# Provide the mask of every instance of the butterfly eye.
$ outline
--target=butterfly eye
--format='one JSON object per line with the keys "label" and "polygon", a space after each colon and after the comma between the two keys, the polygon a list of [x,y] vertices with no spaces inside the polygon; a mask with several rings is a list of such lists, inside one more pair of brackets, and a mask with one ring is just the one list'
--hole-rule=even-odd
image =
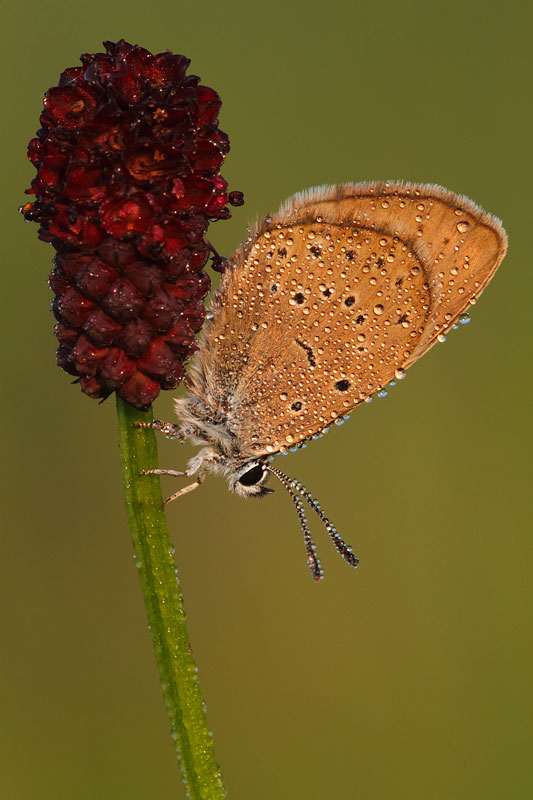
{"label": "butterfly eye", "polygon": [[247,486],[251,486],[257,484],[262,479],[264,472],[262,465],[257,464],[240,476],[238,480],[242,485]]}

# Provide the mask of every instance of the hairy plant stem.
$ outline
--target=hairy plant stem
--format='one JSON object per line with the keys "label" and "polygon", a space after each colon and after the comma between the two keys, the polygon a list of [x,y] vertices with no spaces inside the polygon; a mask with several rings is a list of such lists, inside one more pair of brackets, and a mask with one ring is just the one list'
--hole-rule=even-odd
{"label": "hairy plant stem", "polygon": [[117,397],[118,426],[126,507],[133,544],[135,561],[139,576],[164,697],[171,725],[171,733],[186,788],[192,800],[221,800],[226,797],[219,766],[216,761],[211,735],[208,729],[204,703],[198,681],[197,672],[187,631],[184,604],[173,556],[173,549],[168,536],[160,485],[159,476],[141,476],[140,471],[157,468],[157,447],[154,430],[134,427],[135,422],[152,422],[152,411],[141,412]]}

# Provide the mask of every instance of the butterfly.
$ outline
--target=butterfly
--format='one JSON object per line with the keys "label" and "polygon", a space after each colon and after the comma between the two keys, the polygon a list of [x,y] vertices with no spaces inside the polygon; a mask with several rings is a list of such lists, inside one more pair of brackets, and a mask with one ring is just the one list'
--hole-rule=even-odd
{"label": "butterfly", "polygon": [[225,475],[231,490],[244,497],[261,497],[272,491],[265,483],[273,474],[289,493],[297,511],[305,541],[307,563],[316,582],[324,576],[305,515],[304,499],[320,518],[340,555],[354,568],[359,561],[304,486],[272,465],[272,457],[318,437],[393,380],[404,377],[406,369],[443,338],[481,294],[505,255],[508,240],[500,221],[469,200],[437,185],[395,182],[315,187],[290,197],[277,212],[254,224],[248,237],[229,260],[187,378],[187,395],[174,401],[181,425],[157,421],[144,424],[177,439],[187,439],[203,448],[190,461],[185,471],[154,469],[151,473],[180,477],[195,476],[194,482],[169,497],[167,503],[200,486],[207,472]]}

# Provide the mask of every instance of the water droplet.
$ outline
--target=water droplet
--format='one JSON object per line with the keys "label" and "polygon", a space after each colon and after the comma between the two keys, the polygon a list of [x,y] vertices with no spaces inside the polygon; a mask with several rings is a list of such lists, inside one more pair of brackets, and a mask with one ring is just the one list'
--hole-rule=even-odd
{"label": "water droplet", "polygon": [[397,380],[401,380],[405,378],[406,374],[405,370],[403,368],[399,368],[395,370],[395,376]]}
{"label": "water droplet", "polygon": [[376,315],[380,315],[383,313],[384,309],[383,305],[379,304],[376,304],[374,307],[374,312]]}
{"label": "water droplet", "polygon": [[457,227],[458,232],[462,233],[466,233],[468,230],[470,226],[468,222],[466,221],[460,221],[462,222],[458,222],[456,227]]}
{"label": "water droplet", "polygon": [[468,313],[462,313],[459,318],[459,322],[464,325],[464,324],[468,324],[471,320],[471,319]]}
{"label": "water droplet", "polygon": [[437,339],[438,342],[443,343],[445,342],[447,338],[445,334],[441,333],[442,334],[438,334]]}

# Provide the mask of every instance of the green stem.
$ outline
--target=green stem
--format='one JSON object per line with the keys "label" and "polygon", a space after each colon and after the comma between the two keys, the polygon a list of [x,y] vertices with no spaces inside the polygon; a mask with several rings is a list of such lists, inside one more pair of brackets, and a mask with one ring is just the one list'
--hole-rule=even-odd
{"label": "green stem", "polygon": [[192,800],[221,800],[226,797],[219,766],[216,762],[211,735],[208,729],[203,700],[187,631],[184,605],[173,557],[173,549],[168,536],[159,480],[158,476],[141,476],[140,471],[157,468],[157,447],[154,430],[134,427],[135,422],[152,422],[152,411],[141,412],[117,397],[119,436],[126,507],[133,543],[135,561],[138,571],[164,697],[171,724],[171,733],[187,790]]}

